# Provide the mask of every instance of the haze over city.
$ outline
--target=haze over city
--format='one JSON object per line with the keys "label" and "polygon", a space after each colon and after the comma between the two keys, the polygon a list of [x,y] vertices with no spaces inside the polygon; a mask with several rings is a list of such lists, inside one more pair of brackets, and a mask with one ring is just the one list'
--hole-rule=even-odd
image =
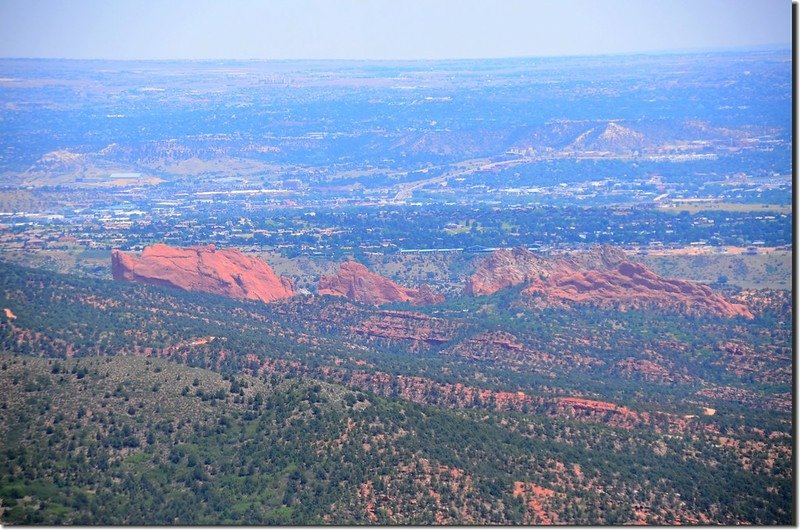
{"label": "haze over city", "polygon": [[356,0],[235,0],[231,1],[203,0],[125,0],[110,2],[98,0],[3,0],[0,4],[0,56],[99,59],[367,59],[395,60],[516,57],[610,54],[791,46],[791,4],[785,0],[571,0],[557,1],[535,0],[378,0],[365,2]]}

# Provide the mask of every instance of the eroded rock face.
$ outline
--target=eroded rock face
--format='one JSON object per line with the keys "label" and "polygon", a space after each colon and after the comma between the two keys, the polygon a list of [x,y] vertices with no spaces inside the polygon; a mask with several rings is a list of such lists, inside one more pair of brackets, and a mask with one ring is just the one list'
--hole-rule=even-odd
{"label": "eroded rock face", "polygon": [[629,429],[642,421],[648,419],[644,416],[648,413],[640,414],[632,410],[627,407],[608,402],[587,399],[575,397],[562,397],[557,399],[557,406],[561,409],[576,417],[585,417],[598,419],[608,424]]}
{"label": "eroded rock face", "polygon": [[268,302],[293,297],[294,291],[291,280],[276,275],[267,263],[259,259],[246,256],[236,249],[217,249],[212,245],[200,247],[176,248],[163,244],[157,244],[145,248],[140,258],[117,250],[112,251],[112,273],[115,280],[138,282],[181,289],[186,291],[205,292],[240,299],[258,300]]}
{"label": "eroded rock face", "polygon": [[628,357],[617,362],[614,366],[617,371],[625,377],[660,383],[672,383],[678,381],[686,382],[692,379],[680,373],[675,373],[664,366],[648,359],[637,359],[633,357]]}
{"label": "eroded rock face", "polygon": [[566,351],[562,351],[558,356],[528,348],[513,334],[503,331],[490,331],[480,333],[459,342],[442,352],[449,355],[455,355],[475,360],[495,362],[509,366],[525,366],[527,370],[535,368],[550,373],[549,369],[557,366],[568,369],[579,367],[605,364],[600,360],[595,358]]}
{"label": "eroded rock face", "polygon": [[473,296],[488,295],[509,287],[529,282],[540,277],[540,275],[547,276],[554,268],[554,264],[524,248],[517,248],[513,249],[500,249],[495,251],[479,263],[474,273],[467,280],[465,289],[466,293]]}
{"label": "eroded rock face", "polygon": [[335,276],[322,276],[318,285],[318,294],[323,295],[341,296],[363,303],[375,305],[396,302],[407,302],[417,305],[439,303],[445,300],[443,296],[433,293],[428,286],[423,285],[419,290],[404,287],[384,277],[369,271],[364,265],[354,262],[344,262]]}
{"label": "eroded rock face", "polygon": [[473,275],[468,278],[465,289],[467,294],[475,296],[492,294],[507,287],[545,279],[554,274],[560,274],[582,270],[607,270],[625,260],[626,255],[622,250],[609,246],[596,246],[589,251],[567,256],[547,257],[536,254],[524,248],[504,249],[497,250],[479,263]]}
{"label": "eroded rock face", "polygon": [[540,294],[552,301],[563,301],[575,303],[586,303],[603,308],[615,308],[623,310],[645,308],[655,308],[691,314],[711,314],[730,318],[738,316],[753,318],[753,314],[743,305],[729,302],[708,287],[683,280],[667,279],[661,277],[640,264],[624,262],[609,271],[582,271],[561,273],[552,275],[546,279],[533,282],[524,292],[528,294]]}
{"label": "eroded rock face", "polygon": [[523,292],[536,298],[528,301],[537,306],[565,306],[571,303],[587,303],[598,307],[624,310],[644,308],[653,308],[692,314],[711,314],[730,318],[738,316],[753,319],[753,315],[745,305],[729,302],[708,287],[684,280],[663,278],[640,264],[628,262],[625,253],[615,247],[601,246],[584,253],[554,257],[541,256],[522,248],[497,250],[477,265],[475,273],[467,279],[466,292],[474,296],[490,294],[514,285],[529,284]]}
{"label": "eroded rock face", "polygon": [[393,342],[400,341],[410,343],[410,348],[414,350],[423,348],[427,346],[443,344],[451,340],[458,329],[459,325],[451,320],[432,317],[421,313],[404,311],[381,311],[351,328],[358,335],[388,340]]}

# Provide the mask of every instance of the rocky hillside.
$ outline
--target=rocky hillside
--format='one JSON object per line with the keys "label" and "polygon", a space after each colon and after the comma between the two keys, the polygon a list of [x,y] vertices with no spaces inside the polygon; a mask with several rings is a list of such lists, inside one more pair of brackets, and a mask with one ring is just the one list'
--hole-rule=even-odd
{"label": "rocky hillside", "polygon": [[522,524],[548,521],[565,524],[782,523],[792,521],[792,335],[790,295],[756,291],[737,294],[756,318],[724,320],[707,314],[603,309],[581,302],[564,311],[554,302],[541,309],[519,303],[528,295],[466,296],[430,307],[385,310],[333,296],[297,297],[275,304],[254,303],[205,293],[61,275],[0,263],[0,349],[19,355],[0,360],[3,417],[0,413],[0,510],[3,523],[226,524],[396,523]]}
{"label": "rocky hillside", "polygon": [[444,297],[433,292],[427,285],[422,285],[418,290],[404,287],[384,277],[369,271],[365,266],[355,262],[345,262],[341,266],[337,274],[333,276],[322,276],[318,286],[318,293],[322,295],[341,296],[363,303],[377,305],[395,302],[408,302],[415,305],[423,305],[443,302]]}
{"label": "rocky hillside", "polygon": [[614,122],[608,122],[604,128],[596,127],[589,130],[581,134],[573,143],[570,147],[575,150],[582,151],[598,151],[614,153],[623,153],[640,149],[646,145],[647,143],[643,134]]}
{"label": "rocky hillside", "polygon": [[613,247],[597,247],[588,252],[565,256],[550,257],[536,254],[523,248],[498,250],[479,263],[474,274],[467,278],[465,292],[474,296],[490,294],[515,285],[528,284],[523,293],[534,298],[523,300],[527,304],[563,307],[568,304],[583,303],[603,308],[628,309],[652,308],[689,314],[709,314],[731,318],[738,316],[753,318],[753,314],[745,305],[730,302],[707,287],[689,281],[663,278],[642,265],[628,262],[625,253]]}
{"label": "rocky hillside", "polygon": [[[478,391],[462,386],[438,389],[445,408],[412,403],[432,388],[417,378],[403,378],[396,387],[397,396],[387,397],[309,378],[221,373],[157,359],[122,356],[49,359],[0,354],[0,383],[8,390],[0,398],[5,413],[0,419],[4,443],[0,450],[0,521],[4,524],[43,525],[272,525],[589,524],[784,524],[792,518],[781,499],[791,491],[791,479],[779,471],[791,461],[790,443],[772,436],[763,439],[706,431],[702,439],[638,429],[646,415],[615,403],[572,397],[556,398],[554,415],[510,415],[501,411],[535,407],[535,402],[521,393]],[[453,399],[491,403],[493,410],[467,411],[452,409]],[[745,473],[734,464],[736,456],[759,473]],[[716,488],[715,484],[735,484],[739,487]]]}
{"label": "rocky hillside", "polygon": [[212,245],[201,247],[175,248],[161,243],[145,248],[140,258],[117,250],[112,252],[112,271],[114,279],[178,288],[187,291],[206,292],[239,299],[258,300],[268,302],[292,297],[294,292],[291,280],[276,275],[267,263],[244,255],[236,249],[217,249]]}
{"label": "rocky hillside", "polygon": [[548,275],[553,269],[555,264],[540,256],[524,248],[500,249],[494,252],[478,264],[474,273],[466,279],[465,293],[475,296],[492,294],[504,288],[529,282],[541,275]]}
{"label": "rocky hillside", "polygon": [[626,254],[620,249],[610,246],[596,246],[589,251],[555,257],[538,254],[524,248],[498,249],[477,264],[475,272],[466,279],[465,293],[475,296],[492,294],[502,289],[520,284],[524,284],[548,277],[552,274],[583,270],[608,270],[626,259]]}
{"label": "rocky hillside", "polygon": [[611,271],[592,271],[564,272],[552,275],[545,280],[537,280],[524,290],[525,294],[542,295],[546,303],[570,302],[575,303],[587,303],[598,307],[625,310],[647,307],[680,312],[687,314],[712,314],[730,318],[738,316],[753,318],[753,314],[744,305],[730,302],[714,292],[708,287],[683,280],[674,280],[662,278],[642,265],[624,262]]}

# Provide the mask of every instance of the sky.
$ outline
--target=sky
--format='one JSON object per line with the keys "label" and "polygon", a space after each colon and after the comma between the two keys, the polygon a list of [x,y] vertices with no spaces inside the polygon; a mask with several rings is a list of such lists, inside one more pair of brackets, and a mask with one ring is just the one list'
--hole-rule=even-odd
{"label": "sky", "polygon": [[443,59],[557,56],[775,47],[791,47],[791,0],[0,0],[0,57],[24,57],[98,59]]}

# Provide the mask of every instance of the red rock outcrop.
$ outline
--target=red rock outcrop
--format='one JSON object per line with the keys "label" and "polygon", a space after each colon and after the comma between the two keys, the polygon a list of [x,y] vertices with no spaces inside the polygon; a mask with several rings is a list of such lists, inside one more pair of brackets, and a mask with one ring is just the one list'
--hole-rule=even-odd
{"label": "red rock outcrop", "polygon": [[555,257],[547,257],[536,254],[524,248],[500,249],[495,251],[477,265],[475,272],[467,280],[465,290],[467,294],[475,296],[491,294],[505,288],[547,278],[554,274],[560,274],[585,270],[608,270],[625,260],[626,254],[618,248],[608,246],[597,246],[588,251]]}
{"label": "red rock outcrop", "polygon": [[604,271],[612,269],[622,262],[627,260],[627,255],[624,251],[617,247],[609,245],[597,245],[586,251],[574,252],[560,258],[565,265],[559,269],[571,268],[575,270],[589,270]]}
{"label": "red rock outcrop", "polygon": [[[721,357],[712,364],[720,366],[740,377],[750,374],[755,374],[758,380],[763,380],[764,376],[770,373],[771,369],[779,367],[788,368],[790,364],[791,355],[790,351],[780,352],[767,347],[751,345],[740,341],[727,341],[717,345],[716,350],[722,353]],[[789,379],[784,381],[788,383]]]}
{"label": "red rock outcrop", "polygon": [[577,303],[586,303],[600,307],[624,310],[648,307],[677,311],[689,314],[711,314],[730,318],[738,316],[753,318],[753,314],[743,305],[729,302],[708,287],[683,280],[666,279],[654,273],[642,265],[623,261],[613,269],[605,272],[593,271],[566,272],[554,274],[543,280],[534,281],[524,292],[528,294],[542,294],[550,300]]}
{"label": "red rock outcrop", "polygon": [[513,497],[521,497],[526,501],[527,509],[524,520],[525,524],[529,524],[552,525],[557,523],[557,515],[548,501],[551,498],[558,494],[552,489],[542,487],[533,483],[527,483],[520,481],[514,481]]}
{"label": "red rock outcrop", "polygon": [[417,291],[417,295],[412,303],[416,305],[431,305],[444,302],[445,298],[444,296],[433,291],[429,285],[425,284],[421,284]]}
{"label": "red rock outcrop", "polygon": [[564,306],[568,303],[587,303],[603,308],[614,308],[624,310],[648,307],[693,314],[711,314],[730,318],[738,316],[753,319],[753,315],[745,305],[729,302],[708,287],[684,280],[663,278],[640,264],[628,262],[624,251],[610,246],[598,246],[587,252],[551,257],[540,256],[523,248],[497,250],[477,265],[475,273],[467,279],[465,292],[474,296],[491,294],[501,289],[521,284],[530,284],[522,293],[538,296],[529,302],[536,306]]}
{"label": "red rock outcrop", "polygon": [[470,338],[460,343],[453,349],[453,353],[462,356],[482,360],[494,360],[522,353],[526,351],[525,347],[513,334],[502,331],[496,331],[492,332],[484,332]]}
{"label": "red rock outcrop", "polygon": [[657,363],[647,359],[638,359],[631,357],[627,357],[613,365],[619,372],[627,377],[634,378],[639,378],[647,381],[663,383],[667,383],[690,380],[690,378],[682,374],[675,374],[665,367]]}
{"label": "red rock outcrop", "polygon": [[517,337],[510,333],[503,331],[483,332],[463,340],[443,351],[444,354],[455,355],[481,361],[497,362],[509,366],[524,366],[528,369],[532,368],[548,370],[553,367],[572,368],[601,364],[605,364],[598,359],[573,353],[567,350],[563,351],[557,356],[544,352],[531,349],[522,344]]}
{"label": "red rock outcrop", "polygon": [[556,360],[552,355],[532,351],[524,346],[514,335],[503,331],[496,331],[492,332],[483,332],[461,341],[443,351],[444,354],[457,356],[480,361],[495,362],[508,365],[526,365],[531,366],[535,364],[540,365],[552,366]]}
{"label": "red rock outcrop", "polygon": [[370,317],[350,329],[359,335],[394,341],[410,341],[412,349],[419,349],[427,346],[441,344],[450,341],[459,325],[451,320],[433,317],[420,313],[404,311],[382,311]]}
{"label": "red rock outcrop", "polygon": [[516,248],[514,249],[500,249],[495,251],[477,265],[475,272],[467,280],[465,290],[467,294],[474,296],[487,295],[492,294],[502,289],[529,282],[540,277],[540,275],[547,276],[554,270],[556,264],[524,248]]}
{"label": "red rock outcrop", "polygon": [[607,424],[628,429],[650,419],[647,413],[638,413],[632,410],[627,407],[608,402],[586,399],[575,397],[562,397],[557,399],[557,407],[575,417],[589,418]]}
{"label": "red rock outcrop", "polygon": [[318,294],[323,295],[342,296],[363,303],[375,305],[396,302],[408,302],[415,305],[420,305],[444,302],[444,297],[432,292],[428,286],[422,286],[419,290],[404,287],[384,277],[369,271],[364,265],[354,262],[344,262],[335,276],[322,276],[318,285]]}
{"label": "red rock outcrop", "polygon": [[145,248],[140,258],[117,250],[112,252],[112,273],[115,280],[130,281],[177,288],[187,291],[206,292],[239,299],[258,300],[268,302],[293,297],[294,291],[291,280],[276,275],[267,263],[259,259],[246,256],[236,249],[217,249],[212,245],[201,247],[175,248],[161,243]]}

